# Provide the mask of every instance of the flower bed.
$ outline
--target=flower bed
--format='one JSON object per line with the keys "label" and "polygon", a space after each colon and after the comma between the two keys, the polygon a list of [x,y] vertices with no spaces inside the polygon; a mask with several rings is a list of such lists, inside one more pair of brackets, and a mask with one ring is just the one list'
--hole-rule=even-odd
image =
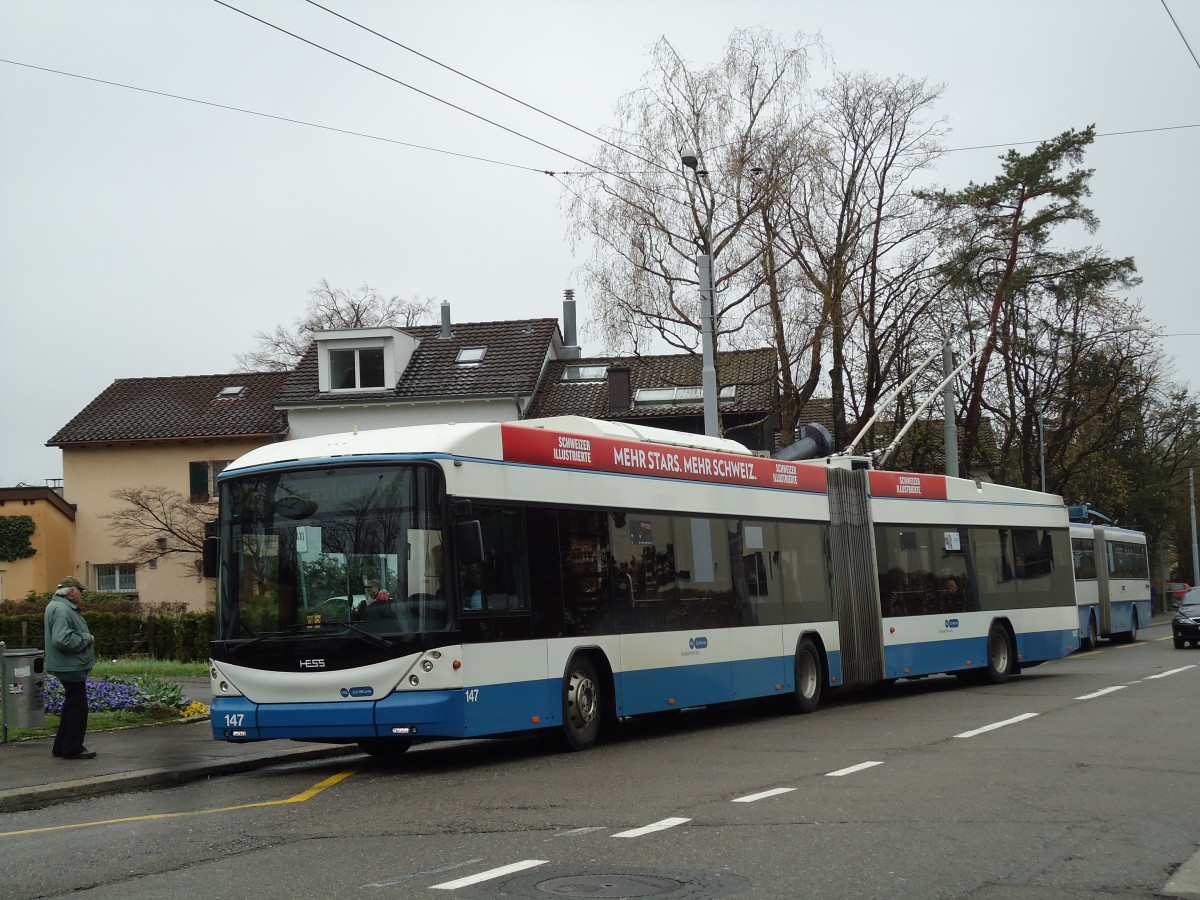
{"label": "flower bed", "polygon": [[[205,704],[191,700],[182,694],[180,686],[164,679],[152,678],[129,680],[115,679],[87,678],[86,691],[89,712],[116,711],[149,711],[157,708],[170,715],[185,717],[205,714],[209,710]],[[44,706],[47,713],[61,714],[65,695],[61,684],[55,676],[47,675],[44,685]]]}

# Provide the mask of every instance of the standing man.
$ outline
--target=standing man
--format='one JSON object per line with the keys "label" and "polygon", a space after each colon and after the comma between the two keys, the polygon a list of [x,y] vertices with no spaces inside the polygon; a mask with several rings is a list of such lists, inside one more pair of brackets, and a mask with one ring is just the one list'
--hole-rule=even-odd
{"label": "standing man", "polygon": [[52,749],[53,756],[68,759],[93,759],[97,753],[87,750],[83,742],[88,720],[88,703],[86,693],[86,678],[95,663],[94,639],[77,605],[83,594],[83,584],[74,577],[67,577],[60,582],[53,597],[46,607],[44,619],[45,651],[45,668],[62,682],[65,695],[61,718]]}

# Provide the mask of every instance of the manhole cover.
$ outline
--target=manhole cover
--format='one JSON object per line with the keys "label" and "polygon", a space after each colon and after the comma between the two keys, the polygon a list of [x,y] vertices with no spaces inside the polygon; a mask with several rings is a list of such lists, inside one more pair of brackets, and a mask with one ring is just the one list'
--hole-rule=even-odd
{"label": "manhole cover", "polygon": [[572,897],[627,898],[649,897],[671,893],[684,886],[683,882],[665,877],[646,875],[615,874],[611,875],[582,875],[549,879],[535,884],[538,891],[557,896]]}

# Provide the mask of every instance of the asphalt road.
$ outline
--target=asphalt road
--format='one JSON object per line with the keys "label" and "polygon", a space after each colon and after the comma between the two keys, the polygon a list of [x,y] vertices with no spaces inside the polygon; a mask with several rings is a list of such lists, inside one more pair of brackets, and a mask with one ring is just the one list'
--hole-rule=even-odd
{"label": "asphalt road", "polygon": [[1001,686],[965,686],[945,676],[838,697],[807,717],[764,703],[674,714],[628,724],[621,740],[579,755],[558,752],[544,740],[481,741],[418,747],[392,767],[359,756],[280,767],[162,790],[102,798],[0,816],[0,896],[116,898],[187,897],[627,897],[1014,898],[1018,900],[1200,896],[1200,874],[1187,865],[1200,845],[1200,726],[1194,711],[1200,679],[1200,650],[1175,651],[1162,624],[1142,631],[1143,640],[1037,667]]}

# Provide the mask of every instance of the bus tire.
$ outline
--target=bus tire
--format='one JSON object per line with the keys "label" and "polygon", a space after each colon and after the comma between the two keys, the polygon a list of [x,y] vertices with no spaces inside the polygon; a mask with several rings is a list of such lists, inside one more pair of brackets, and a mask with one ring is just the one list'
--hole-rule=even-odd
{"label": "bus tire", "polygon": [[374,738],[364,738],[357,741],[359,748],[365,753],[375,758],[387,760],[394,760],[403,755],[411,746],[413,741],[409,738],[395,737],[376,737]]}
{"label": "bus tire", "polygon": [[1081,639],[1080,645],[1082,650],[1089,651],[1095,650],[1097,646],[1098,634],[1097,625],[1094,615],[1089,615],[1089,623],[1087,632]]}
{"label": "bus tire", "polygon": [[994,623],[990,628],[987,643],[987,658],[986,681],[993,684],[1001,684],[1007,682],[1013,673],[1014,663],[1014,656],[1012,644],[1008,631],[1002,624]]}
{"label": "bus tire", "polygon": [[1113,635],[1111,639],[1124,643],[1132,643],[1137,640],[1139,631],[1139,624],[1136,609],[1132,611],[1132,617],[1130,630]]}
{"label": "bus tire", "polygon": [[566,749],[573,751],[587,750],[595,744],[600,733],[604,714],[604,698],[603,689],[595,665],[587,655],[579,655],[572,658],[563,681],[562,698],[562,735]]}
{"label": "bus tire", "polygon": [[821,656],[814,642],[807,636],[799,641],[795,657],[795,684],[794,697],[797,711],[803,714],[811,713],[817,709],[821,698],[824,681],[824,669]]}

